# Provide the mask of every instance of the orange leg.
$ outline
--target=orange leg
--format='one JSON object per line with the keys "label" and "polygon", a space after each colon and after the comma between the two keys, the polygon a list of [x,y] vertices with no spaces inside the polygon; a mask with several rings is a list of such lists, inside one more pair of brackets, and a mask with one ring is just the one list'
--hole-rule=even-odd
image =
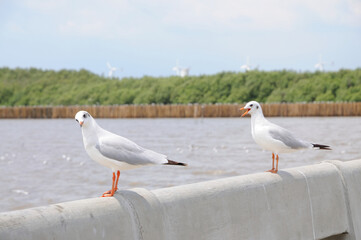
{"label": "orange leg", "polygon": [[278,171],[278,167],[279,157],[277,153],[276,158],[276,168],[274,173],[277,173]]}
{"label": "orange leg", "polygon": [[274,166],[274,162],[275,156],[273,152],[272,154],[272,160],[273,158],[272,165],[272,169],[267,171],[267,172],[276,173],[278,172],[278,165],[279,157],[277,153],[276,155],[276,169]]}
{"label": "orange leg", "polygon": [[[272,155],[272,169],[271,169],[265,172],[270,172],[275,173],[278,171],[276,170],[275,169],[274,164],[275,156],[273,152]],[[278,166],[278,154],[277,156],[277,168]]]}
{"label": "orange leg", "polygon": [[117,176],[115,186],[115,191],[117,191],[118,187],[118,182],[120,174],[120,173],[119,169],[117,172]]}
{"label": "orange leg", "polygon": [[115,189],[115,174],[113,171],[112,185],[112,189],[108,191],[103,193],[102,197],[110,197],[114,195]]}

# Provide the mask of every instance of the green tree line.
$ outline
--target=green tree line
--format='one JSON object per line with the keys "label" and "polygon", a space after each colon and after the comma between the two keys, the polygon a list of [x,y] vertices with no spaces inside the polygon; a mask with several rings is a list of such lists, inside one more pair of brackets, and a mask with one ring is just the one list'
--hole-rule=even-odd
{"label": "green tree line", "polygon": [[20,68],[12,69],[4,67],[0,69],[0,105],[5,106],[62,105],[91,105],[96,104],[103,105],[126,104],[177,104],[200,103],[240,103],[254,100],[265,103],[276,102],[302,102],[325,101],[361,101],[361,69],[349,70],[340,70],[336,72],[313,72],[277,71],[224,72],[213,75],[190,76],[182,78],[174,76],[168,77],[155,77],[145,76],[141,78],[109,78],[97,75],[86,70],[62,70],[58,71],[37,69],[33,68],[27,69]]}

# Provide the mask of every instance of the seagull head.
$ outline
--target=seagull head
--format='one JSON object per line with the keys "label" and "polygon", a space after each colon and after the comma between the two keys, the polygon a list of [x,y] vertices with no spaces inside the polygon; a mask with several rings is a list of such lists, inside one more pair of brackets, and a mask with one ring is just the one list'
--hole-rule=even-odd
{"label": "seagull head", "polygon": [[253,115],[251,114],[255,113],[259,111],[262,111],[261,108],[260,104],[258,102],[254,101],[251,101],[247,103],[244,107],[240,108],[240,110],[245,110],[247,111],[242,114],[242,117],[249,113],[249,114]]}
{"label": "seagull head", "polygon": [[88,112],[84,111],[80,111],[75,115],[75,119],[80,125],[80,127],[85,126],[91,122],[92,121],[90,121],[92,117],[91,116]]}

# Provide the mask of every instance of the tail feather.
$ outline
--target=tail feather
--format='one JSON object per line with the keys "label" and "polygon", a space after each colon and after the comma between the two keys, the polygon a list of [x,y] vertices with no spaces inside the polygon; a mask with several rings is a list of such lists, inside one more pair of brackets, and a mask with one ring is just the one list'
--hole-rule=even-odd
{"label": "tail feather", "polygon": [[168,159],[167,158],[168,162],[163,164],[166,165],[176,165],[183,166],[187,166],[187,164],[179,162],[174,161]]}
{"label": "tail feather", "polygon": [[330,146],[318,144],[312,144],[314,148],[318,148],[322,150],[332,150],[330,147]]}

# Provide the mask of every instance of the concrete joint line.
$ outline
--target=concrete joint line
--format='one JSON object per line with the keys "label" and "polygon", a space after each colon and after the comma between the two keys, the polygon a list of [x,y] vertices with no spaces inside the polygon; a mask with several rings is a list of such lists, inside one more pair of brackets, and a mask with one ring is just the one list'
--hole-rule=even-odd
{"label": "concrete joint line", "polygon": [[143,231],[142,227],[140,223],[139,217],[135,208],[131,201],[128,200],[125,196],[121,194],[117,194],[116,197],[117,200],[120,201],[122,206],[126,207],[128,211],[131,216],[131,218],[133,225],[133,231],[135,239],[142,240],[143,240],[143,236],[142,235]]}
{"label": "concrete joint line", "polygon": [[314,224],[313,207],[311,197],[308,181],[306,176],[302,171],[298,170],[297,170],[304,178],[306,183],[308,195],[310,205],[311,219],[313,235],[313,239],[316,239],[315,232]]}
{"label": "concrete joint line", "polygon": [[262,184],[262,185],[264,192],[267,204],[267,209],[270,210],[271,210],[271,209],[268,197],[266,188],[264,184]]}
{"label": "concrete joint line", "polygon": [[340,177],[343,188],[343,193],[345,198],[348,218],[348,222],[349,228],[347,232],[350,233],[348,232],[354,233],[354,226],[353,224],[351,210],[350,205],[350,201],[349,196],[347,183],[345,179],[344,178],[343,174],[338,165],[333,162],[335,161],[323,161],[323,163],[329,164],[333,166],[336,170]]}

